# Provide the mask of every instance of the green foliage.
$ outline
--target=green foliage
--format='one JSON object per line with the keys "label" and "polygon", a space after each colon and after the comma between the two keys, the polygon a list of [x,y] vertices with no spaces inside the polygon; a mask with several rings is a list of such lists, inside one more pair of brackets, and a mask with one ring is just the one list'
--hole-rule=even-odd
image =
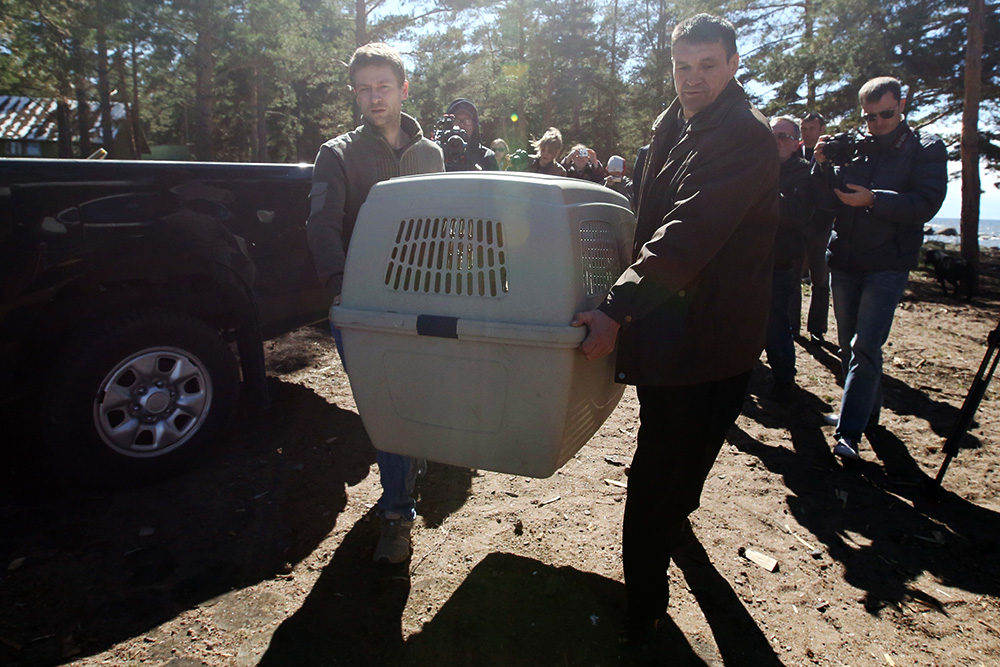
{"label": "green foliage", "polygon": [[[912,121],[954,121],[962,111],[966,5],[945,0],[898,0],[887,5],[864,0],[404,0],[389,12],[373,0],[7,0],[0,21],[0,93],[97,101],[97,26],[104,28],[108,42],[108,88],[118,91],[111,99],[132,104],[134,91],[141,124],[151,144],[203,144],[203,154],[226,160],[311,161],[322,142],[355,126],[356,114],[345,65],[359,39],[382,39],[401,47],[412,66],[410,97],[403,108],[418,118],[428,134],[452,98],[467,97],[479,107],[484,142],[503,137],[512,149],[525,148],[549,126],[561,128],[567,147],[578,142],[594,147],[602,159],[618,152],[630,163],[639,147],[648,141],[650,123],[675,97],[671,78],[669,32],[679,20],[701,10],[724,14],[738,25],[743,62],[740,76],[765,112],[800,114],[815,108],[834,120],[831,127],[858,127],[856,92],[863,80],[888,72],[901,78],[909,91],[908,112]],[[1000,51],[988,47],[983,58],[982,153],[994,162],[1000,161],[998,103],[1000,92]],[[995,1],[987,4],[986,45],[1000,42],[1000,12]]]}

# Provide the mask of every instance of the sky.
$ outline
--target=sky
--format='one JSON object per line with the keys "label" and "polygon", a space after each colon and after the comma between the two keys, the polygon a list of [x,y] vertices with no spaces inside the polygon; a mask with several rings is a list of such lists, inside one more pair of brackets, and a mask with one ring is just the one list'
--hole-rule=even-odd
{"label": "sky", "polygon": [[[980,220],[1000,220],[1000,188],[994,187],[994,182],[1000,179],[1000,175],[987,173],[984,167],[981,167],[981,188],[983,192],[980,199]],[[949,181],[946,199],[936,217],[956,219],[960,218],[961,206],[961,179],[955,178]],[[959,162],[953,162],[949,164],[951,174],[960,173],[961,166]]]}

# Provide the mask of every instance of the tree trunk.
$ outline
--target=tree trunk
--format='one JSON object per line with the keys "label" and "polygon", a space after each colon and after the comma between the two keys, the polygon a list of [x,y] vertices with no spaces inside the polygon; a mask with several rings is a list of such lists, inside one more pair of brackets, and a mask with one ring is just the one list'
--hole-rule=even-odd
{"label": "tree trunk", "polygon": [[140,160],[143,150],[148,149],[142,133],[140,121],[140,102],[138,90],[139,84],[137,49],[136,41],[132,38],[130,53],[132,88],[132,105],[129,117],[133,142],[137,148],[135,158]]}
{"label": "tree trunk", "polygon": [[[216,59],[215,54],[218,39],[213,20],[198,21],[200,25],[195,47],[195,69],[196,73],[195,90],[194,151],[196,159],[203,161],[214,160],[214,83]],[[210,7],[207,11],[212,12]]]}
{"label": "tree trunk", "polygon": [[368,43],[367,22],[367,13],[366,0],[355,0],[355,8],[356,12],[355,17],[356,46],[360,47]]}
{"label": "tree trunk", "polygon": [[253,85],[255,101],[256,101],[255,108],[257,146],[255,156],[255,160],[259,162],[270,162],[269,154],[266,115],[267,107],[266,96],[263,92],[266,86],[262,67],[256,67],[254,70],[254,81]]}
{"label": "tree trunk", "polygon": [[66,96],[59,99],[57,103],[56,115],[57,129],[58,134],[57,139],[58,158],[73,158],[72,135],[72,130],[70,116],[70,107]]}
{"label": "tree trunk", "polygon": [[85,70],[87,61],[80,41],[74,37],[71,42],[71,50],[73,54],[74,72],[74,85],[77,108],[77,127],[79,135],[79,152],[78,157],[85,158],[91,154],[90,133],[90,113],[89,102],[87,98],[87,80]]}
{"label": "tree trunk", "polygon": [[[605,156],[605,165],[612,151],[615,151],[618,144],[619,135],[618,128],[618,102],[619,96],[616,91],[612,91],[609,102],[609,112],[610,132],[602,151]],[[610,85],[617,88],[619,80],[617,44],[619,17],[618,19],[619,5],[618,0],[614,0],[613,9],[612,39],[611,46],[611,80]]]}
{"label": "tree trunk", "polygon": [[814,41],[814,20],[811,11],[810,2],[806,0],[804,6],[804,13],[805,29],[803,41],[810,54],[808,69],[806,73],[806,98],[807,110],[811,112],[815,111],[816,103],[815,50],[816,52],[816,45]]}
{"label": "tree trunk", "polygon": [[[124,132],[127,141],[128,151],[128,159],[139,159],[138,135],[134,132],[133,111],[130,107],[130,101],[123,102],[125,110],[125,116],[118,132]],[[120,96],[126,100],[130,100],[129,89],[130,84],[125,65],[125,57],[121,50],[116,50],[112,59],[112,69],[118,81],[117,86]]]}
{"label": "tree trunk", "polygon": [[111,158],[120,157],[115,154],[113,125],[110,92],[107,39],[105,24],[99,6],[96,33],[97,59],[97,72],[98,76],[97,85],[100,103],[101,133],[103,146]]}
{"label": "tree trunk", "polygon": [[981,98],[982,58],[984,43],[984,0],[969,0],[969,13],[964,84],[965,91],[961,139],[962,183],[961,228],[961,251],[964,258],[974,265],[979,266],[979,246],[978,237],[981,193],[978,142],[979,105]]}

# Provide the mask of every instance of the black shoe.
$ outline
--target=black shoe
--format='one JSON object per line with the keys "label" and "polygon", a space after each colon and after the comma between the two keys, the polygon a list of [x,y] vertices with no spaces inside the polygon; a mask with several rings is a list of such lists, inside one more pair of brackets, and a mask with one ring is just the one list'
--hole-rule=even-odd
{"label": "black shoe", "polygon": [[811,343],[818,345],[825,343],[824,333],[809,332],[809,339]]}
{"label": "black shoe", "polygon": [[776,401],[781,402],[789,401],[793,397],[796,386],[794,381],[787,381],[783,382],[775,382],[771,391],[771,398]]}
{"label": "black shoe", "polygon": [[630,619],[625,622],[619,636],[619,647],[623,661],[627,665],[650,665],[657,653],[657,631],[661,618],[637,620]]}

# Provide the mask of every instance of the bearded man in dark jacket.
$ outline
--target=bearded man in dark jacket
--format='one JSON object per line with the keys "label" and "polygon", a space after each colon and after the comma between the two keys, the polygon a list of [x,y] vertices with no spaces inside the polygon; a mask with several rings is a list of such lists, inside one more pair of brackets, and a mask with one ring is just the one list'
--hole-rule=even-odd
{"label": "bearded man in dark jacket", "polygon": [[691,537],[688,515],[698,507],[701,491],[727,433],[741,411],[752,370],[763,350],[769,307],[775,231],[778,224],[778,153],[767,121],[752,105],[735,77],[739,65],[734,28],[727,20],[701,13],[678,24],[672,34],[673,74],[678,97],[654,123],[640,187],[633,264],[623,273],[599,309],[576,314],[572,324],[590,329],[580,349],[591,360],[618,350],[616,380],[636,386],[640,404],[640,427],[630,473],[622,536],[627,609],[622,639],[628,652],[646,653],[657,639],[656,630],[668,607],[668,566],[675,550]]}
{"label": "bearded man in dark jacket", "polygon": [[905,289],[909,271],[918,265],[924,225],[934,217],[945,199],[947,184],[947,153],[941,138],[911,129],[902,116],[906,100],[902,95],[900,81],[891,77],[879,77],[866,82],[859,91],[859,99],[869,134],[860,144],[858,153],[839,167],[831,164],[830,136],[822,136],[814,149],[814,178],[819,187],[820,205],[834,210],[836,216],[827,254],[845,380],[840,413],[826,416],[827,423],[836,424],[834,453],[845,460],[858,460],[860,440],[871,419],[877,424],[881,403],[882,347],[888,338],[897,305]]}

